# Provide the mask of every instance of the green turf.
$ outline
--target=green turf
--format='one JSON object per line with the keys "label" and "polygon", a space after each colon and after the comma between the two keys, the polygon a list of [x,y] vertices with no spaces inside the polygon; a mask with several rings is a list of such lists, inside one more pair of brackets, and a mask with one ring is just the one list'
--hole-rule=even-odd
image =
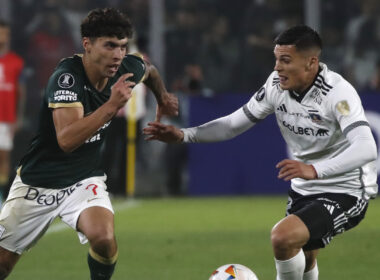
{"label": "green turf", "polygon": [[[207,279],[212,271],[219,266],[228,263],[241,263],[253,269],[261,280],[275,280],[275,271],[269,236],[271,228],[283,215],[287,197],[240,197],[236,198],[196,198],[174,199],[150,199],[131,202],[115,201],[116,215],[116,231],[119,248],[119,260],[113,280],[120,280],[188,280]],[[318,258],[321,280],[370,280],[379,279],[380,270],[379,266],[380,256],[379,246],[380,234],[379,214],[380,210],[380,199],[372,201],[365,220],[356,228],[336,238],[326,249],[322,250]],[[71,229],[46,234],[38,244],[20,260],[9,279],[65,280],[89,279],[86,260],[87,246],[80,245],[76,235]]]}

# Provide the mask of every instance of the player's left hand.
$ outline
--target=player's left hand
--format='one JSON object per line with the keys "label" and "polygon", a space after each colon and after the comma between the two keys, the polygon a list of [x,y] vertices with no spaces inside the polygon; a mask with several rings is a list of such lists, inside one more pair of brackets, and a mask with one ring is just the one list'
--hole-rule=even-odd
{"label": "player's left hand", "polygon": [[283,179],[284,181],[288,181],[294,178],[300,178],[309,180],[312,179],[317,179],[317,174],[313,166],[304,163],[299,161],[287,159],[285,159],[276,164],[276,168],[280,168],[278,176],[279,179]]}
{"label": "player's left hand", "polygon": [[162,103],[157,105],[155,122],[160,122],[161,118],[163,115],[170,116],[177,116],[178,114],[178,99],[175,95],[170,93],[166,93],[166,94],[162,96]]}

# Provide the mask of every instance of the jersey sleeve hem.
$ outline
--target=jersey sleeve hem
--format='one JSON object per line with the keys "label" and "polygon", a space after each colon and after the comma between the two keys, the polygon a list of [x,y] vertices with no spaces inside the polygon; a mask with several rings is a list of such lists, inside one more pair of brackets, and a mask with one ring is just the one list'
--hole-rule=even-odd
{"label": "jersey sleeve hem", "polygon": [[49,103],[48,107],[51,108],[55,109],[56,108],[67,108],[69,107],[80,108],[82,107],[83,109],[83,106],[81,102],[74,102],[72,103]]}

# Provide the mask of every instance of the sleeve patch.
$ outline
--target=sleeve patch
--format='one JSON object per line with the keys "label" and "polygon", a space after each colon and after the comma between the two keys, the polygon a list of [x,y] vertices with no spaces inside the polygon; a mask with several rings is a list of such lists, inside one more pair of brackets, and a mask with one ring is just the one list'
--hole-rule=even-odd
{"label": "sleeve patch", "polygon": [[58,102],[62,101],[66,101],[73,102],[78,101],[78,97],[77,93],[67,90],[58,90],[54,92],[54,94],[53,101]]}
{"label": "sleeve patch", "polygon": [[263,100],[265,96],[265,89],[266,88],[262,87],[256,92],[255,97],[255,98],[258,102]]}
{"label": "sleeve patch", "polygon": [[341,115],[345,116],[349,115],[350,111],[350,107],[347,101],[345,100],[344,100],[337,103],[336,108]]}
{"label": "sleeve patch", "polygon": [[58,79],[58,83],[59,87],[67,89],[73,87],[75,83],[75,80],[73,75],[69,73],[64,73],[60,75]]}

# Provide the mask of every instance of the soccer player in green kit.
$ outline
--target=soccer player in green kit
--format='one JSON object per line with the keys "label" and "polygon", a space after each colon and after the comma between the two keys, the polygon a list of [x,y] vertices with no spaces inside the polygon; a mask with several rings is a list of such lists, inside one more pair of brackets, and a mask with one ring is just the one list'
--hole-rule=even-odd
{"label": "soccer player in green kit", "polygon": [[114,234],[114,220],[113,211],[105,183],[106,177],[101,169],[101,148],[108,125],[115,114],[129,100],[133,86],[142,81],[153,91],[158,103],[156,117],[158,121],[162,115],[178,115],[178,99],[173,95],[168,93],[155,67],[136,55],[126,55],[128,40],[132,35],[132,28],[128,18],[117,10],[112,8],[92,10],[81,24],[81,29],[84,54],[63,59],[54,71],[48,82],[42,104],[37,135],[33,140],[27,153],[21,161],[8,197],[0,214],[0,280],[7,277],[23,252],[31,248],[46,231],[53,220],[58,216],[67,224],[78,232],[81,243],[89,242],[88,263],[92,280],[111,279],[117,259],[117,246]]}

